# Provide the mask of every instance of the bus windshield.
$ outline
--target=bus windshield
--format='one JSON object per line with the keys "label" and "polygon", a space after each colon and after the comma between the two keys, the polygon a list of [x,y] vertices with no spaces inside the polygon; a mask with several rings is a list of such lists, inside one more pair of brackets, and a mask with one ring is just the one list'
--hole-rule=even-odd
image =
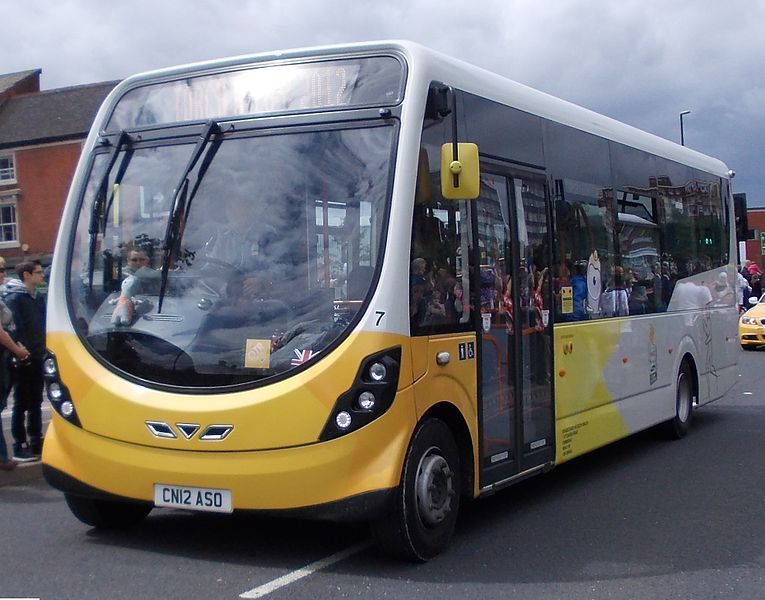
{"label": "bus windshield", "polygon": [[[161,385],[206,389],[248,384],[287,373],[317,359],[347,331],[371,290],[387,216],[395,126],[387,122],[353,126],[216,135],[205,147],[194,169],[187,167],[196,145],[187,141],[131,144],[95,156],[79,213],[70,267],[71,309],[79,333],[102,361],[136,378]],[[170,218],[173,205],[183,195],[183,209]]]}

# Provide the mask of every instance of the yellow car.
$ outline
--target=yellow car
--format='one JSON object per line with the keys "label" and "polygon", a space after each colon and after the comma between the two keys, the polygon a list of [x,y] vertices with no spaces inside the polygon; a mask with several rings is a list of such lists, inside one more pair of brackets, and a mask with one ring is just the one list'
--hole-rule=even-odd
{"label": "yellow car", "polygon": [[749,299],[749,303],[754,305],[742,315],[739,320],[739,338],[741,346],[745,350],[752,350],[757,348],[758,346],[765,345],[765,293],[758,300],[754,297]]}

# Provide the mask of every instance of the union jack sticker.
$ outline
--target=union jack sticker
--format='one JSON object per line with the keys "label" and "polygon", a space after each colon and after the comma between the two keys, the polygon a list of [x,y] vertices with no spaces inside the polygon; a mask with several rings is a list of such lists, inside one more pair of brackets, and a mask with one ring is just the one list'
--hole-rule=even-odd
{"label": "union jack sticker", "polygon": [[298,366],[304,363],[310,359],[314,354],[313,350],[304,350],[294,349],[295,358],[294,356],[291,361],[291,366]]}

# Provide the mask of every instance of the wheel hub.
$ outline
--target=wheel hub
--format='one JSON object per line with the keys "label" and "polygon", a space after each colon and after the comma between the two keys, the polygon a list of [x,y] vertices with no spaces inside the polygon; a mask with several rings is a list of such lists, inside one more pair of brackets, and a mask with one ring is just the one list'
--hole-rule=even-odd
{"label": "wheel hub", "polygon": [[420,462],[416,483],[417,505],[420,518],[425,525],[434,526],[443,521],[451,511],[451,499],[455,492],[453,488],[453,473],[445,459],[437,454],[426,454]]}

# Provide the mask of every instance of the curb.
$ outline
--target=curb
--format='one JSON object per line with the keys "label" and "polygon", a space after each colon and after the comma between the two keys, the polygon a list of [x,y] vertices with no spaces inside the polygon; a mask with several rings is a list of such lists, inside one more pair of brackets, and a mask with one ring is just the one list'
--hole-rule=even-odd
{"label": "curb", "polygon": [[40,460],[35,462],[25,463],[18,464],[15,470],[7,472],[0,472],[0,487],[11,485],[19,485],[31,482],[42,478],[42,464]]}

